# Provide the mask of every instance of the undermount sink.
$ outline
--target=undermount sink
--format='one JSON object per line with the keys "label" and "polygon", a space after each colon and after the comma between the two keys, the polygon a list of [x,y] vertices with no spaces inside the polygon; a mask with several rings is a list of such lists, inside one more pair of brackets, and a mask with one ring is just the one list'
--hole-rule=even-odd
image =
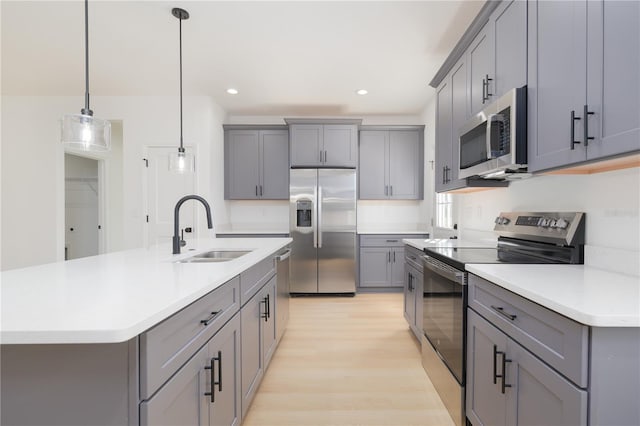
{"label": "undermount sink", "polygon": [[239,250],[232,251],[224,250],[217,250],[198,254],[188,258],[183,259],[178,261],[180,263],[205,263],[224,262],[233,260],[251,252],[247,250],[243,251]]}

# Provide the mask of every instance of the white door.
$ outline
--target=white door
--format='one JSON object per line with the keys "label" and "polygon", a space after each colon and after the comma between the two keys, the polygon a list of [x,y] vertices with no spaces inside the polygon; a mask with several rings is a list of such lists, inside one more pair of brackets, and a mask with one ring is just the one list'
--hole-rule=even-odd
{"label": "white door", "polygon": [[[173,235],[174,209],[177,202],[183,196],[196,193],[195,177],[194,173],[177,174],[169,171],[168,167],[169,159],[169,154],[177,150],[177,147],[150,147],[146,148],[146,171],[147,229],[147,246],[162,243],[170,243]],[[184,239],[188,241],[195,237],[195,202],[188,201],[180,208],[180,218],[179,229],[192,228],[193,232],[185,232]],[[186,147],[189,152],[192,148]]]}

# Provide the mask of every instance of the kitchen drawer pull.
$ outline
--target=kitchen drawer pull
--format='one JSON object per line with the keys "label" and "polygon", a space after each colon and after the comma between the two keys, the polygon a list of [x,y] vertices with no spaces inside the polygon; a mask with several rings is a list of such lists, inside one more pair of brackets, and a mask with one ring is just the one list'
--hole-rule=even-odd
{"label": "kitchen drawer pull", "polygon": [[417,261],[417,258],[414,256],[410,255],[409,258],[414,261]]}
{"label": "kitchen drawer pull", "polygon": [[491,305],[491,308],[499,314],[508,319],[512,321],[516,319],[517,317],[518,316],[514,314],[510,314],[506,312],[505,312],[503,307],[499,307]]}
{"label": "kitchen drawer pull", "polygon": [[218,311],[213,311],[209,317],[205,319],[199,322],[205,326],[208,326],[214,319],[217,316],[224,311],[222,310]]}
{"label": "kitchen drawer pull", "polygon": [[387,239],[386,242],[391,243],[396,243],[399,241],[396,239]]}

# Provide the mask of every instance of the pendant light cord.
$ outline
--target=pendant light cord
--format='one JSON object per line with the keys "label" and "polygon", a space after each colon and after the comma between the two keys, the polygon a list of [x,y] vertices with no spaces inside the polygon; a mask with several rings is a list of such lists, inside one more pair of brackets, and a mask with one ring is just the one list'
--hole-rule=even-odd
{"label": "pendant light cord", "polygon": [[182,65],[182,18],[179,18],[179,54],[180,74],[179,72],[180,78],[180,147],[179,151],[184,153],[183,142],[183,88]]}
{"label": "pendant light cord", "polygon": [[85,108],[81,112],[82,114],[91,116],[94,113],[90,110],[89,91],[89,40],[88,31],[89,33],[88,24],[88,0],[85,0]]}

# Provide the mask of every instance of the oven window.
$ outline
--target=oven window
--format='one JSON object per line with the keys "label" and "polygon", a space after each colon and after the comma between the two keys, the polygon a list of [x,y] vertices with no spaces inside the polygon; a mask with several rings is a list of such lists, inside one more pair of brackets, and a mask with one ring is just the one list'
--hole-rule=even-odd
{"label": "oven window", "polygon": [[466,286],[449,280],[425,267],[424,272],[423,315],[423,330],[425,335],[441,356],[448,367],[460,383],[463,384],[464,358],[464,323],[466,304]]}
{"label": "oven window", "polygon": [[486,139],[487,125],[485,121],[470,131],[460,136],[460,169],[465,169],[483,162],[487,160],[487,144]]}

